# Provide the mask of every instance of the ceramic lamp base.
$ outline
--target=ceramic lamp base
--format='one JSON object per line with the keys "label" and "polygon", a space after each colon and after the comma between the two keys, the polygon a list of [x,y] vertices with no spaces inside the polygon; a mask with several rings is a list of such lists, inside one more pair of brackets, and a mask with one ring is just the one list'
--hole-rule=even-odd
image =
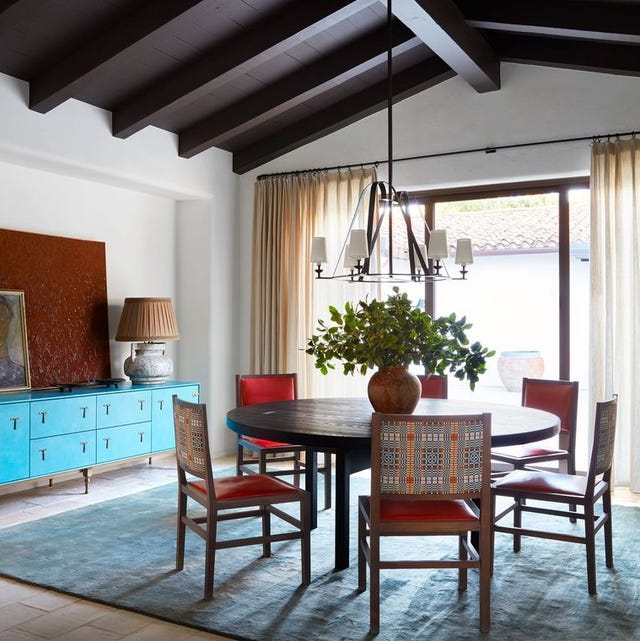
{"label": "ceramic lamp base", "polygon": [[135,356],[133,354],[126,359],[124,365],[124,372],[131,380],[132,384],[159,384],[163,383],[170,377],[173,372],[173,364],[171,359],[165,355],[165,343],[154,343],[148,342],[135,344]]}

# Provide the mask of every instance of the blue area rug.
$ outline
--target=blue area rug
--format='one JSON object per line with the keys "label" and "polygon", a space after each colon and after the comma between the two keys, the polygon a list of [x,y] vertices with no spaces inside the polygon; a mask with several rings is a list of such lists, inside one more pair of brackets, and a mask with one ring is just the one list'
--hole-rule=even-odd
{"label": "blue area rug", "polygon": [[[355,521],[352,530],[352,565],[345,571],[333,573],[333,510],[319,512],[319,524],[312,537],[312,584],[305,589],[300,586],[299,546],[291,541],[274,546],[275,556],[261,560],[259,547],[218,551],[213,601],[203,602],[203,541],[188,531],[185,571],[174,571],[176,487],[172,484],[0,531],[0,574],[53,589],[231,637],[255,641],[308,640],[330,641],[368,639],[368,592],[358,595],[355,556]],[[598,596],[587,596],[584,546],[524,538],[522,553],[513,554],[509,537],[496,536],[496,563],[492,586],[492,630],[487,636],[478,632],[478,574],[471,571],[467,593],[458,594],[455,570],[392,571],[382,572],[380,641],[425,639],[431,641],[473,640],[528,641],[640,640],[640,509],[616,506],[614,514],[614,570],[606,570],[602,536],[598,535]],[[352,495],[368,491],[367,479],[353,478]],[[439,546],[444,554],[456,554],[455,548],[446,548],[440,538],[418,545]],[[412,545],[406,538],[399,545]]]}

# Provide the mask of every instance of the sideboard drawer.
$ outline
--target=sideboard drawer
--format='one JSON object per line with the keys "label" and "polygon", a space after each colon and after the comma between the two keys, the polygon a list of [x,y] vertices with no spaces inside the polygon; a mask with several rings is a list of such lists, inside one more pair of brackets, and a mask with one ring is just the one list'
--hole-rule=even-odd
{"label": "sideboard drawer", "polygon": [[151,391],[147,390],[124,392],[117,394],[97,394],[97,427],[102,428],[151,421]]}
{"label": "sideboard drawer", "polygon": [[5,483],[29,477],[29,403],[24,403],[13,403],[5,405],[0,405],[0,483]]}
{"label": "sideboard drawer", "polygon": [[173,411],[172,398],[174,394],[184,400],[196,403],[199,401],[199,388],[197,384],[190,386],[182,386],[168,389],[154,390],[152,393],[152,419],[153,423],[152,434],[152,447],[153,451],[161,451],[175,448],[175,435],[173,421]]}
{"label": "sideboard drawer", "polygon": [[97,463],[101,463],[148,454],[151,450],[151,422],[146,422],[97,430],[97,449],[96,453]]}
{"label": "sideboard drawer", "polygon": [[88,431],[31,440],[30,451],[31,477],[41,476],[63,471],[86,468],[96,464],[96,446],[95,431]]}
{"label": "sideboard drawer", "polygon": [[32,402],[30,412],[31,438],[38,438],[61,434],[84,431],[95,428],[96,422],[96,401],[95,396],[87,395],[86,396],[70,397],[54,400]]}

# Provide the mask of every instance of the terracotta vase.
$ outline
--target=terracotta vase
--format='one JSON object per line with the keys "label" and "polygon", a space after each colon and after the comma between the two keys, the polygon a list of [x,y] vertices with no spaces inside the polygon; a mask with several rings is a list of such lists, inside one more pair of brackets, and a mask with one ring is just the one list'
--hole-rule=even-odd
{"label": "terracotta vase", "polygon": [[377,372],[373,374],[368,384],[368,397],[375,411],[386,413],[411,414],[417,406],[421,393],[421,386],[419,378],[411,373],[404,367],[389,367],[381,367]]}

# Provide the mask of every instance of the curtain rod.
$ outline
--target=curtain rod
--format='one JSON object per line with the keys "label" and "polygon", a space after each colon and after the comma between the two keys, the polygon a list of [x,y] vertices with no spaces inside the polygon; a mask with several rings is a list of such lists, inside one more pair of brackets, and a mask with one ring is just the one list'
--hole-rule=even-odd
{"label": "curtain rod", "polygon": [[[398,162],[418,160],[457,155],[483,152],[487,154],[495,153],[500,150],[564,143],[591,140],[595,142],[605,139],[609,140],[629,136],[635,137],[640,131],[627,131],[629,132],[601,134],[568,138],[509,144],[444,152],[397,158],[392,159],[394,163]],[[257,180],[280,176],[299,175],[310,173],[345,169],[360,168],[367,166],[377,166],[386,162],[378,160],[337,166],[300,170],[258,175]]]}

